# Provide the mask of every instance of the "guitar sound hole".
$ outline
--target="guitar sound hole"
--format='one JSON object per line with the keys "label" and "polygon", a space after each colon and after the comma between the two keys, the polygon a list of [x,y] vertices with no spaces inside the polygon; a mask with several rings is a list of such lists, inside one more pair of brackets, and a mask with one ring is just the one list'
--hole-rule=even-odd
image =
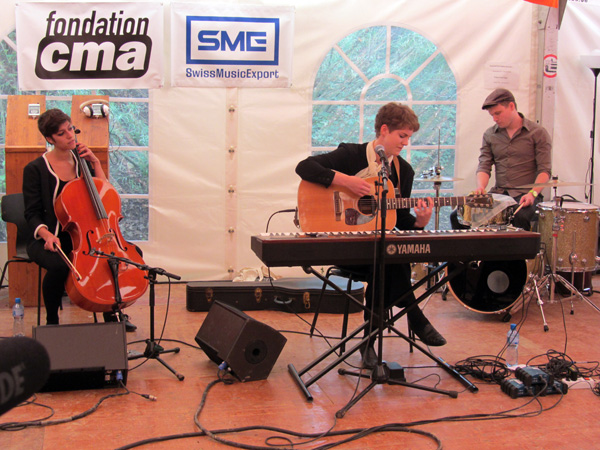
{"label": "guitar sound hole", "polygon": [[358,201],[358,208],[361,213],[367,215],[375,215],[377,211],[377,203],[376,199],[372,196],[363,196]]}

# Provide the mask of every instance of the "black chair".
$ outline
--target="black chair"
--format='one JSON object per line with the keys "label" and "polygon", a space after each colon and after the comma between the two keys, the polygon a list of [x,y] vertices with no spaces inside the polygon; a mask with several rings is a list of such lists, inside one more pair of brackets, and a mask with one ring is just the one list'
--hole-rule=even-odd
{"label": "black chair", "polygon": [[[351,298],[349,296],[353,290],[354,284],[358,282],[367,282],[367,274],[360,272],[356,272],[335,266],[330,266],[326,272],[325,277],[329,280],[331,276],[335,276],[345,278],[348,280],[346,290],[345,303],[342,327],[340,339],[346,338],[347,332]],[[310,336],[312,337],[315,329],[324,295],[328,284],[324,282],[317,302],[313,319],[310,330]],[[345,350],[345,346],[341,346],[339,350],[343,353]],[[364,309],[364,305],[359,305]],[[364,299],[358,299],[362,301]]]}
{"label": "black chair", "polygon": [[[368,279],[369,275],[363,272],[354,271],[336,266],[332,266],[327,269],[325,276],[329,280],[331,276],[335,276],[348,279],[346,290],[344,313],[341,333],[340,338],[342,340],[346,337],[347,333],[349,314],[350,303],[351,299],[349,297],[353,289],[354,284],[360,282],[371,282],[372,280]],[[317,302],[313,319],[310,330],[310,337],[313,336],[320,310],[323,297],[328,284],[324,282]],[[412,329],[408,326],[408,337],[413,340],[416,338]],[[393,314],[390,309],[387,313],[387,319],[391,319]],[[343,344],[340,348],[341,353],[345,352],[345,347]],[[409,343],[409,349],[412,354],[413,348],[412,343]],[[389,325],[388,332],[390,332],[392,324]],[[365,309],[365,305],[360,306]]]}
{"label": "black chair", "polygon": [[[0,288],[7,287],[3,284],[5,279],[6,272],[10,263],[31,263],[36,264],[28,256],[26,249],[28,238],[34,232],[30,229],[24,216],[24,201],[22,193],[4,195],[1,200],[1,217],[4,222],[15,224],[17,228],[16,247],[16,251],[14,255],[7,260],[3,268],[0,280]],[[41,274],[42,268],[38,265],[37,321],[37,325],[40,326],[41,300]]]}

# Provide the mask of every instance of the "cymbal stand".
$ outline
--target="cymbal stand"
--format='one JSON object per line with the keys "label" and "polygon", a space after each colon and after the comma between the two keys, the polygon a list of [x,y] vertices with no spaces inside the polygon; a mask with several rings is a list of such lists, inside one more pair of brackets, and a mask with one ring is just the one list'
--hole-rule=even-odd
{"label": "cymbal stand", "polygon": [[[441,181],[434,181],[433,186],[435,192],[435,196],[436,200],[434,214],[434,228],[437,232],[439,230],[440,222],[440,206],[439,201],[441,185]],[[438,129],[438,138],[437,159],[437,163],[432,169],[433,172],[438,180],[441,175],[443,168],[440,163],[441,141],[441,131],[442,130]],[[436,263],[429,263],[427,266],[429,273],[439,265]],[[427,286],[429,289],[432,285],[432,281],[431,279]]]}
{"label": "cymbal stand", "polygon": [[[546,320],[543,307],[544,303],[540,294],[539,286],[545,284],[540,282],[540,278],[539,273],[544,270],[545,264],[545,249],[541,248],[539,253],[536,256],[534,266],[538,270],[534,273],[529,275],[530,279],[529,279],[527,284],[533,284],[534,290],[535,290],[536,300],[541,312],[543,323],[543,328],[546,333],[550,329]],[[522,292],[529,292],[531,288],[526,285]]]}
{"label": "cymbal stand", "polygon": [[[574,287],[575,265],[578,259],[577,253],[575,252],[576,244],[576,233],[574,230],[572,233],[572,243],[571,252],[569,255],[569,260],[571,268],[571,279],[570,284]],[[575,314],[574,313],[573,294],[569,298],[571,302],[571,314]]]}
{"label": "cymbal stand", "polygon": [[[435,231],[439,230],[440,212],[440,206],[439,201],[436,201],[435,210],[434,208],[435,220],[434,224],[435,226]],[[433,188],[434,186],[435,196],[437,200],[440,196],[441,181],[440,183],[440,181],[436,181],[435,180]]]}
{"label": "cymbal stand", "polygon": [[[434,222],[436,232],[439,230],[440,214],[440,208],[439,199],[440,195],[441,181],[435,181],[433,184],[436,199],[434,212],[435,216],[435,220]],[[432,263],[428,263],[427,266],[428,274],[440,264],[434,262]],[[438,164],[435,168],[436,175],[442,174],[441,173],[442,168],[439,164],[439,147],[438,149]],[[430,279],[427,286],[429,289],[433,284],[433,280]]]}
{"label": "cymbal stand", "polygon": [[[440,150],[441,140],[441,131],[442,130],[438,129],[438,140],[437,159],[437,163],[434,168],[434,172],[436,177],[440,177],[442,172],[443,168],[440,164],[440,154],[441,148]],[[436,202],[435,213],[435,231],[439,230],[439,219],[440,207],[438,202]],[[440,195],[441,181],[434,181],[434,188],[436,200]]]}

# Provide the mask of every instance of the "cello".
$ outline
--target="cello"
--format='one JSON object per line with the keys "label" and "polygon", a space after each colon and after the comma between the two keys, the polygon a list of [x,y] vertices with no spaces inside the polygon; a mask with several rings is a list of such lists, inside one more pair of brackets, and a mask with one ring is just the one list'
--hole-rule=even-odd
{"label": "cello", "polygon": [[[56,200],[54,206],[56,216],[64,230],[69,233],[73,243],[73,250],[65,261],[72,269],[65,283],[66,292],[73,303],[85,310],[93,312],[113,312],[131,305],[146,291],[149,281],[145,273],[138,266],[143,266],[144,262],[134,245],[126,241],[120,232],[119,223],[122,218],[120,198],[115,188],[108,182],[92,176],[89,166],[74,148],[72,152],[80,168],[81,176],[68,182]],[[80,132],[74,128],[75,133]]]}

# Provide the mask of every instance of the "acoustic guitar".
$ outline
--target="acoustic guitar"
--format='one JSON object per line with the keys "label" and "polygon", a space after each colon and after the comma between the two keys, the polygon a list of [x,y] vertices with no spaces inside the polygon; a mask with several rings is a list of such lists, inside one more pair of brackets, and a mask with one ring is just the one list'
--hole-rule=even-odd
{"label": "acoustic guitar", "polygon": [[[348,189],[336,186],[325,187],[321,185],[302,180],[298,190],[298,219],[303,232],[375,231],[380,229],[381,210],[377,196],[377,176],[365,180],[371,184],[371,192],[366,196],[359,197]],[[472,207],[491,208],[493,204],[493,197],[489,194],[483,195],[472,195],[460,197],[433,197],[434,207],[468,205]],[[390,230],[396,225],[396,209],[414,208],[420,198],[403,198],[391,196],[385,202],[386,214],[386,230]],[[394,192],[393,185],[389,181],[390,192]]]}

